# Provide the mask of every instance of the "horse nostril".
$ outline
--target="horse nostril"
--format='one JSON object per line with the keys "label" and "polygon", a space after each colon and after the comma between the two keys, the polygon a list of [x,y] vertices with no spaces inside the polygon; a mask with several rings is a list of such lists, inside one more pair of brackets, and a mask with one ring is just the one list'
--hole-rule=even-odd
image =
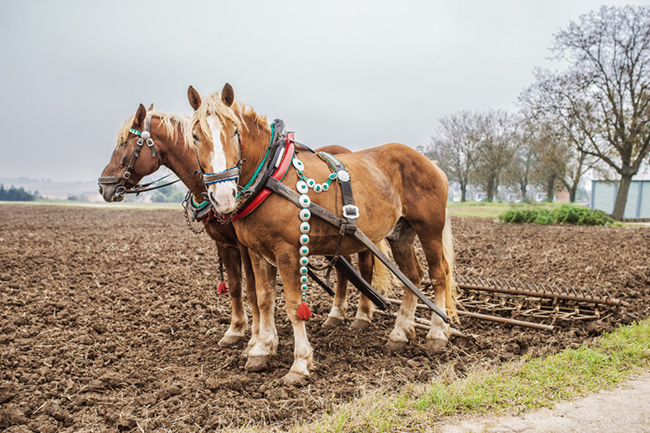
{"label": "horse nostril", "polygon": [[99,193],[101,195],[103,195],[103,189],[101,185],[98,185]]}
{"label": "horse nostril", "polygon": [[234,189],[232,193],[233,197],[234,198],[236,199],[237,195],[237,194],[235,190]]}

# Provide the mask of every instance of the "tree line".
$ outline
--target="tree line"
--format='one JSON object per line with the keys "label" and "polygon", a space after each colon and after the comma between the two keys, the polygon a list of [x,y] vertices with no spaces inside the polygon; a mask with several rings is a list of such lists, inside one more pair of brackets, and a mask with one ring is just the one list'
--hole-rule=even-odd
{"label": "tree line", "polygon": [[650,6],[626,6],[621,7],[606,7],[582,16],[554,35],[551,49],[555,58],[568,66],[561,71],[551,71],[538,68],[534,71],[535,81],[520,93],[516,114],[497,109],[484,112],[462,111],[441,119],[434,134],[423,150],[427,156],[437,161],[452,182],[458,182],[461,190],[461,200],[465,202],[468,185],[478,185],[484,190],[489,201],[495,200],[498,186],[512,187],[525,197],[531,186],[543,188],[551,201],[556,187],[561,185],[569,192],[570,200],[575,201],[580,181],[590,170],[598,177],[611,178],[619,183],[612,217],[622,220],[631,179],[648,165],[650,149]]}
{"label": "tree line", "polygon": [[5,189],[4,185],[0,185],[0,201],[33,201],[36,199],[36,195],[29,192],[25,191],[23,187],[17,188],[12,186],[8,189]]}

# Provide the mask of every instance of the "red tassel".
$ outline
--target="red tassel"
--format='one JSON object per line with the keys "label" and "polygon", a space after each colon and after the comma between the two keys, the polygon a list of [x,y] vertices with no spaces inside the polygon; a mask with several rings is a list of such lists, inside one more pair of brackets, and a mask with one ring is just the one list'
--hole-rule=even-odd
{"label": "red tassel", "polygon": [[312,314],[306,302],[304,300],[299,306],[297,310],[297,318],[300,320],[306,321],[312,317]]}
{"label": "red tassel", "polygon": [[227,286],[225,282],[226,281],[220,281],[217,288],[219,294],[223,294],[227,293]]}

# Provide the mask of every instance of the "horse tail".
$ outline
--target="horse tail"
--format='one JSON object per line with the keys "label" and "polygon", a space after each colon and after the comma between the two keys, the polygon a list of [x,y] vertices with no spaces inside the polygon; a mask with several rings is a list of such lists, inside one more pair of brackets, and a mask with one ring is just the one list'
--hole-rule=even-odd
{"label": "horse tail", "polygon": [[[372,285],[380,294],[385,295],[389,292],[393,285],[392,273],[388,269],[381,260],[374,256],[374,263],[373,270]],[[388,256],[389,252],[389,246],[387,240],[385,238],[377,245],[381,252]]]}
{"label": "horse tail", "polygon": [[457,289],[455,278],[455,256],[453,244],[453,238],[449,213],[446,211],[445,225],[444,225],[442,237],[443,260],[445,260],[447,264],[449,272],[446,278],[446,303],[447,313],[451,318],[457,322],[459,321],[456,307]]}

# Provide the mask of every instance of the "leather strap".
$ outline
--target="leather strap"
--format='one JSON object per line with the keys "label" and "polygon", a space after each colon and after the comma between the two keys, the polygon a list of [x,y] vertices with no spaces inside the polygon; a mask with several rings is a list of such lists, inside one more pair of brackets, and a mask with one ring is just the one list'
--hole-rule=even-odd
{"label": "leather strap", "polygon": [[341,225],[340,230],[341,235],[353,235],[357,228],[356,223],[356,218],[358,218],[359,214],[358,208],[354,205],[354,200],[351,186],[349,173],[343,163],[337,158],[326,152],[317,152],[317,154],[329,164],[335,173],[337,173],[337,178],[341,189],[343,205],[342,212],[345,223]]}

